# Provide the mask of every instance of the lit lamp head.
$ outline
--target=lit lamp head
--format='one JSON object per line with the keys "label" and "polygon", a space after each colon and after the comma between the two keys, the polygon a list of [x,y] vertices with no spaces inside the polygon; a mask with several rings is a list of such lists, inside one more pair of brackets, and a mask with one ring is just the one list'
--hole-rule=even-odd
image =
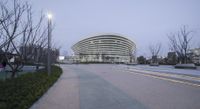
{"label": "lit lamp head", "polygon": [[47,17],[50,21],[51,20],[53,16],[50,12],[49,14],[48,12]]}

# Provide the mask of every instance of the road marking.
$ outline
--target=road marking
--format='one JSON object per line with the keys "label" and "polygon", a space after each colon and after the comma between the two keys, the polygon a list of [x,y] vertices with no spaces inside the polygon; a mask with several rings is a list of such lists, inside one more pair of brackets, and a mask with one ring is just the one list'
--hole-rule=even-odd
{"label": "road marking", "polygon": [[[137,74],[150,77],[162,80],[171,81],[169,82],[179,83],[192,86],[200,87],[200,84],[197,84],[184,81],[171,79],[169,78],[162,77],[154,75],[148,73],[148,74],[141,73],[137,73],[137,71],[134,72],[132,69],[133,72],[132,73],[130,69],[127,69],[129,70],[125,70],[128,71],[130,73]],[[142,72],[140,71],[138,70],[138,72]],[[146,70],[146,72],[147,72],[147,71]]]}

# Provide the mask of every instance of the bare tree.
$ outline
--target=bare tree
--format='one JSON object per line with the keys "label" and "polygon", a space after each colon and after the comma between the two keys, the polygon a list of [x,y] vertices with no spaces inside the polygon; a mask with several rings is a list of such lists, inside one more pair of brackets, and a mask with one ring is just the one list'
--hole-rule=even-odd
{"label": "bare tree", "polygon": [[130,60],[129,62],[131,63],[135,63],[136,59],[135,61],[136,58],[135,55],[136,57],[136,52],[137,50],[134,51],[128,48]]}
{"label": "bare tree", "polygon": [[[13,2],[13,6],[11,7],[9,7],[5,5],[3,7],[1,4],[1,13],[3,13],[2,16],[5,17],[11,15],[10,17],[1,23],[2,28],[1,30],[1,34],[4,38],[4,42],[1,47],[1,48],[4,52],[4,57],[6,60],[9,66],[12,70],[12,74],[11,77],[13,77],[15,76],[17,71],[21,64],[21,58],[17,43],[18,43],[18,40],[15,38],[20,36],[24,30],[21,29],[20,26],[23,15],[25,12],[26,8],[25,4],[21,4],[19,1],[15,0]],[[15,61],[13,62],[9,59],[12,57],[16,58],[15,59]]]}
{"label": "bare tree", "polygon": [[192,37],[191,35],[192,31],[187,30],[186,26],[183,26],[178,33],[174,34],[176,33],[173,33],[169,35],[168,34],[168,38],[170,43],[170,49],[175,52],[176,52],[176,53],[178,57],[178,61],[181,63],[188,63],[188,58],[187,54],[190,47],[190,42],[191,44]]}
{"label": "bare tree", "polygon": [[157,58],[159,53],[161,49],[161,45],[162,47],[161,43],[158,43],[154,45],[149,45],[149,49],[152,56],[152,63],[158,63],[158,62]]}
{"label": "bare tree", "polygon": [[47,34],[47,28],[41,26],[42,24],[43,18],[42,14],[39,21],[37,24],[38,25],[33,25],[32,14],[31,9],[27,12],[28,14],[27,16],[28,22],[25,23],[23,35],[21,39],[20,51],[22,55],[24,61],[26,62],[31,59],[34,60],[35,60],[36,54],[36,49],[42,47],[46,47],[43,45],[46,45],[47,37],[46,38]]}
{"label": "bare tree", "polygon": [[0,50],[2,50],[2,47],[6,45],[5,44],[9,43],[8,42],[5,37],[5,34],[4,36],[2,29],[3,31],[3,25],[1,25],[7,21],[5,20],[8,20],[12,15],[13,17],[13,13],[9,12],[9,11],[6,7],[7,2],[0,1],[0,11],[1,9],[0,14]]}
{"label": "bare tree", "polygon": [[[11,77],[15,77],[17,71],[21,69],[23,65],[24,61],[26,61],[28,57],[26,56],[29,56],[29,58],[33,58],[33,56],[37,62],[38,60],[40,51],[37,49],[46,47],[47,39],[47,27],[43,26],[42,25],[43,18],[42,14],[38,23],[33,22],[32,13],[32,9],[31,5],[26,2],[22,2],[19,0],[12,0],[11,3],[13,3],[13,6],[7,6],[7,3],[1,3],[0,8],[1,8],[0,13],[1,13],[0,34],[1,39],[0,42],[0,48],[4,53],[4,57],[12,71],[12,73]],[[28,46],[32,50],[30,54],[28,55],[27,50]],[[10,58],[14,58],[14,62],[10,60],[12,59]],[[4,18],[6,20],[1,20]],[[38,51],[36,52],[33,51]],[[37,61],[36,59],[37,56]]]}

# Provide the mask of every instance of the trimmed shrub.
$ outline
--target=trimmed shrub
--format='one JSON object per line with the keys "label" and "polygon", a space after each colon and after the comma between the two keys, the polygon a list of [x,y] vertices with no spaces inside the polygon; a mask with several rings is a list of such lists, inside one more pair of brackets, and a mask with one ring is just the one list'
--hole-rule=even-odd
{"label": "trimmed shrub", "polygon": [[173,67],[180,69],[196,69],[196,66],[193,64],[177,64]]}
{"label": "trimmed shrub", "polygon": [[61,68],[56,66],[52,66],[52,73],[49,75],[43,70],[33,73],[27,73],[17,78],[5,80],[6,81],[0,81],[0,109],[27,109],[37,100],[47,91],[60,76],[62,72],[62,70]]}

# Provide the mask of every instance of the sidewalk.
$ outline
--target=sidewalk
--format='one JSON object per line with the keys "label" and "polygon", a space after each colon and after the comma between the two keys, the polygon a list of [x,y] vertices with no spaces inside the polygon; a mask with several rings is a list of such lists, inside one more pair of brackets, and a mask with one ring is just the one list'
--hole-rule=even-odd
{"label": "sidewalk", "polygon": [[79,106],[79,86],[78,79],[75,73],[74,73],[68,69],[67,69],[63,67],[63,73],[56,83],[36,102],[35,102],[30,109],[80,109]]}

